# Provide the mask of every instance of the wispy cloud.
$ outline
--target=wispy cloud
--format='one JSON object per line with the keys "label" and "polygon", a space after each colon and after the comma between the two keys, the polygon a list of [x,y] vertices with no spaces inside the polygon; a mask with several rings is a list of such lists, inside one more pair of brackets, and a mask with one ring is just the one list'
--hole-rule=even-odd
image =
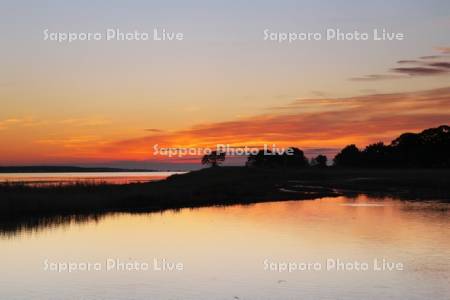
{"label": "wispy cloud", "polygon": [[391,79],[400,79],[405,77],[403,76],[396,75],[390,74],[369,74],[371,75],[366,75],[358,77],[354,77],[350,78],[350,80],[355,81],[373,81]]}
{"label": "wispy cloud", "polygon": [[[39,139],[31,141],[29,147],[35,147],[36,159],[43,159],[47,161],[116,161],[125,160],[165,162],[198,162],[198,158],[189,157],[169,159],[165,156],[153,156],[153,147],[156,143],[161,147],[214,147],[218,144],[228,144],[232,146],[253,146],[273,143],[280,147],[297,146],[303,149],[309,156],[321,153],[332,156],[342,147],[350,143],[355,143],[361,146],[381,140],[387,142],[401,133],[407,131],[418,131],[426,128],[448,123],[450,119],[450,87],[415,92],[386,94],[372,93],[360,96],[342,98],[298,99],[288,104],[267,108],[266,113],[250,117],[243,117],[224,122],[202,123],[182,130],[164,131],[149,127],[142,137],[130,139],[115,139],[98,134],[90,128],[74,128],[84,130],[75,130],[62,136],[38,129],[45,132]],[[0,121],[0,128],[11,128],[21,126],[38,126],[38,121],[25,118],[9,118]],[[79,121],[66,119],[53,121],[45,124],[51,126],[71,126]]]}
{"label": "wispy cloud", "polygon": [[418,63],[421,61],[415,60],[400,60],[396,62],[399,64],[413,64]]}
{"label": "wispy cloud", "polygon": [[444,54],[450,54],[450,47],[436,47],[436,50]]}
{"label": "wispy cloud", "polygon": [[18,118],[12,117],[14,118],[3,119],[5,120],[0,120],[0,130],[5,130],[11,128],[9,127],[18,126],[22,126],[26,127],[35,126],[44,123],[44,121],[38,121],[28,117],[27,118],[23,118],[17,117]]}
{"label": "wispy cloud", "polygon": [[429,64],[430,66],[442,68],[446,69],[450,69],[450,62],[435,62],[437,63],[433,63]]}
{"label": "wispy cloud", "polygon": [[419,67],[403,67],[399,68],[393,68],[392,71],[395,72],[408,75],[411,76],[421,76],[432,75],[443,74],[448,72],[449,71],[444,68],[439,68]]}
{"label": "wispy cloud", "polygon": [[162,130],[153,128],[147,128],[149,129],[145,129],[143,130],[150,132],[157,133],[164,132]]}
{"label": "wispy cloud", "polygon": [[[318,147],[325,149],[336,149],[348,143],[356,143],[362,145],[380,140],[388,141],[400,133],[406,131],[413,131],[446,123],[450,120],[450,87],[446,88],[407,93],[377,94],[345,98],[319,99],[300,99],[284,107],[280,106],[272,109],[270,113],[266,114],[232,121],[197,125],[185,130],[153,134],[139,138],[124,140],[111,143],[105,146],[102,150],[106,153],[114,153],[119,156],[138,158],[149,157],[155,144],[166,147],[212,147],[218,144],[243,145],[255,145],[275,143],[281,146],[297,146],[307,149],[314,149]],[[311,108],[320,105],[328,107],[326,111],[318,111]]]}
{"label": "wispy cloud", "polygon": [[[349,78],[353,81],[374,81],[396,79],[402,79],[421,76],[430,76],[450,74],[449,62],[450,56],[446,55],[430,55],[426,56],[422,56],[417,59],[406,59],[397,61],[397,64],[402,65],[402,67],[397,67],[391,68],[389,73],[383,74],[372,74]],[[443,54],[450,54],[450,47],[441,47],[435,49]]]}
{"label": "wispy cloud", "polygon": [[105,118],[101,117],[85,117],[81,118],[71,118],[65,119],[58,121],[60,124],[76,126],[80,126],[93,127],[99,126],[106,125],[111,123],[111,121]]}

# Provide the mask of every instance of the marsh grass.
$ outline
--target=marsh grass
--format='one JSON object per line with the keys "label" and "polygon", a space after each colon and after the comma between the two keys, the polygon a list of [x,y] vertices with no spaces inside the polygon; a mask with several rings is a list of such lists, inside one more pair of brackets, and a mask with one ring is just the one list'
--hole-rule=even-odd
{"label": "marsh grass", "polygon": [[145,183],[137,183],[121,185],[101,183],[79,182],[46,186],[30,186],[23,183],[8,183],[0,185],[0,218],[19,216],[29,216],[55,214],[70,214],[137,211],[154,211],[177,208],[249,203],[280,200],[299,200],[342,195],[353,196],[359,194],[369,194],[395,197],[400,199],[417,200],[426,199],[450,201],[450,170],[350,170],[329,168],[325,169],[263,169],[240,167],[222,167],[205,169],[184,174],[171,176],[165,180]]}

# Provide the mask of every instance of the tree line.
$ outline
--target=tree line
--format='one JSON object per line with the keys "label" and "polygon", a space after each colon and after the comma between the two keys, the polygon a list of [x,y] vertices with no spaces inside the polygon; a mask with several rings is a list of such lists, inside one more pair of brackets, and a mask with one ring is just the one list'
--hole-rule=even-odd
{"label": "tree line", "polygon": [[[289,148],[289,153],[271,153],[271,155],[267,155],[267,151],[260,150],[257,154],[251,155],[247,158],[246,166],[251,167],[283,167],[304,168],[308,167],[325,168],[331,165],[335,167],[352,168],[450,168],[450,127],[445,125],[434,128],[427,129],[419,133],[404,133],[387,145],[382,142],[375,143],[367,146],[363,149],[359,149],[356,145],[352,144],[345,147],[336,155],[329,165],[328,158],[324,155],[319,155],[309,160],[305,156],[303,151],[294,147]],[[217,166],[225,160],[225,153],[220,153],[214,152],[209,155],[205,155],[202,160],[202,164]]]}

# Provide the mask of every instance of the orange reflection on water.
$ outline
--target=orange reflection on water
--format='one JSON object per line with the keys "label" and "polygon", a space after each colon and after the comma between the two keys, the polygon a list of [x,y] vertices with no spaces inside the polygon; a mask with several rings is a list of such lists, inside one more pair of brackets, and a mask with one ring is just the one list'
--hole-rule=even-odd
{"label": "orange reflection on water", "polygon": [[[0,262],[2,266],[0,287],[4,295],[15,295],[16,290],[8,287],[23,283],[39,295],[55,295],[70,287],[86,298],[106,291],[107,295],[120,299],[128,299],[131,290],[136,299],[166,299],[171,298],[194,299],[238,298],[245,299],[365,299],[370,298],[387,299],[447,299],[450,292],[447,284],[450,277],[450,212],[448,204],[409,202],[360,196],[354,199],[344,197],[305,201],[291,201],[192,209],[146,214],[111,214],[98,221],[49,228],[33,233],[27,233],[0,240]],[[45,258],[55,261],[104,261],[108,258],[150,262],[156,257],[183,263],[186,269],[181,273],[165,274],[150,272],[55,274],[43,272],[40,267]],[[330,257],[346,261],[370,262],[376,258],[404,264],[405,272],[305,272],[283,273],[264,271],[263,262],[267,259],[276,262],[323,262]]]}
{"label": "orange reflection on water", "polygon": [[78,172],[74,173],[10,173],[0,174],[0,183],[19,183],[34,186],[68,185],[77,183],[96,184],[100,184],[104,183],[109,184],[124,184],[146,182],[164,179],[173,174],[183,173],[185,172]]}

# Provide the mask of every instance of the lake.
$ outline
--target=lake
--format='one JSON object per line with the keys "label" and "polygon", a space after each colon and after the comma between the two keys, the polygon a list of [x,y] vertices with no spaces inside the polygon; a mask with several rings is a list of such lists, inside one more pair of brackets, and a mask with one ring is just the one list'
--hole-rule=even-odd
{"label": "lake", "polygon": [[409,202],[360,196],[356,198],[327,198],[309,201],[292,201],[168,211],[162,213],[118,214],[81,218],[63,218],[30,223],[15,227],[3,224],[0,231],[0,299],[403,299],[450,299],[450,204],[428,202]]}
{"label": "lake", "polygon": [[59,185],[79,183],[100,184],[98,183],[120,184],[138,183],[164,179],[173,174],[181,174],[186,172],[70,172],[66,173],[0,173],[0,183],[19,183],[29,185],[38,186]]}

